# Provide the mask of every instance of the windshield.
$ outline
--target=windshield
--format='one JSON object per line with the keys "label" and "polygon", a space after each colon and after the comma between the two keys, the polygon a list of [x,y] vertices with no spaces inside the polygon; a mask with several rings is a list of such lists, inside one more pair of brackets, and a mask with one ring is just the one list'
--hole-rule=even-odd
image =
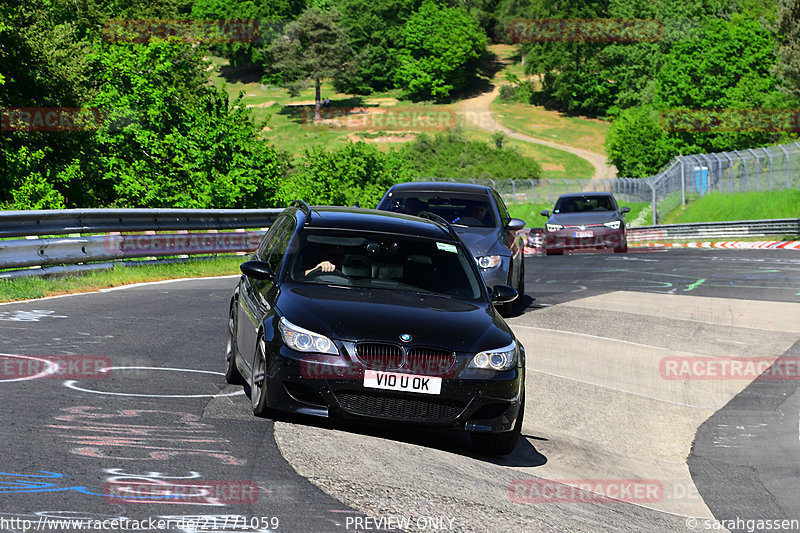
{"label": "windshield", "polygon": [[457,243],[403,236],[334,230],[310,230],[301,235],[298,251],[294,255],[290,272],[291,279],[298,282],[371,288],[429,293],[465,300],[480,300],[482,296],[480,281],[470,263],[474,261]]}
{"label": "windshield", "polygon": [[495,217],[489,201],[489,197],[485,195],[474,194],[410,191],[406,193],[394,193],[384,201],[380,208],[413,215],[417,215],[421,212],[430,212],[440,216],[452,224],[477,227],[495,227]]}
{"label": "windshield", "polygon": [[600,196],[586,196],[559,198],[554,208],[554,213],[573,213],[608,211],[615,211],[611,197],[604,195]]}

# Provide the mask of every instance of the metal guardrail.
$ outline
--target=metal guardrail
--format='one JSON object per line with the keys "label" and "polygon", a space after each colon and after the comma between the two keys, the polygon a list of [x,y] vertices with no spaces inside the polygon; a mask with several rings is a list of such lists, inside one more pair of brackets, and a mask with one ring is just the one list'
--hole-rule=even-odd
{"label": "metal guardrail", "polygon": [[61,235],[75,233],[102,233],[118,231],[211,230],[264,227],[269,225],[283,209],[83,209],[10,211],[0,212],[0,237],[12,237],[36,235]]}
{"label": "metal guardrail", "polygon": [[[273,222],[282,209],[246,210],[137,209],[87,209],[82,210],[24,211],[0,212],[0,263],[0,279],[58,274],[111,268],[127,259],[183,257],[202,254],[212,255],[254,251],[269,224]],[[800,219],[779,219],[775,220],[662,225],[628,229],[628,238],[630,243],[681,240],[726,239],[800,235]],[[539,233],[534,227],[529,232],[532,245]],[[40,235],[68,235],[63,237],[40,237]],[[171,233],[157,233],[157,231],[175,231]],[[84,236],[79,233],[93,233]]]}
{"label": "metal guardrail", "polygon": [[[70,210],[0,212],[0,248],[0,279],[58,274],[76,271],[112,268],[116,264],[107,262],[139,258],[157,258],[206,254],[228,254],[255,250],[262,235],[282,209],[245,210],[154,209],[80,209]],[[50,235],[66,235],[63,237],[40,237]],[[173,233],[155,233],[159,231],[176,231]],[[249,228],[260,228],[254,231],[244,231]],[[146,232],[132,235],[128,232]]]}
{"label": "metal guardrail", "polygon": [[639,227],[627,229],[628,242],[651,242],[673,240],[709,240],[789,236],[800,236],[800,219],[776,219],[772,220],[740,221],[680,224]]}

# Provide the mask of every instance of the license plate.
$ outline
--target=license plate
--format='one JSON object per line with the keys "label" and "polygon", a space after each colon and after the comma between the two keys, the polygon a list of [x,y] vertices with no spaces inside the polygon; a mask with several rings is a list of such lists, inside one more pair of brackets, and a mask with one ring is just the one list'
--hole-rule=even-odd
{"label": "license plate", "polygon": [[442,377],[421,376],[401,373],[383,372],[372,370],[366,370],[364,377],[364,387],[368,388],[389,390],[437,395],[440,394]]}
{"label": "license plate", "polygon": [[574,238],[580,238],[593,237],[593,231],[578,231],[574,232]]}

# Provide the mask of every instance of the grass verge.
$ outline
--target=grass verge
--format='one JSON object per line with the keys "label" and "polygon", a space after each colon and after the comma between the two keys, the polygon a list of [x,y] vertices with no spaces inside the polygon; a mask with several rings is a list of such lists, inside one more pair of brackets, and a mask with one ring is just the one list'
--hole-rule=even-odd
{"label": "grass verge", "polygon": [[683,223],[733,221],[740,220],[761,220],[787,218],[800,218],[800,190],[777,190],[773,191],[735,193],[711,193],[688,201],[686,206],[679,206],[668,214],[660,223],[666,224]]}
{"label": "grass verge", "polygon": [[219,256],[205,260],[192,260],[166,264],[118,267],[113,269],[55,278],[44,278],[36,277],[5,280],[0,280],[0,302],[24,300],[66,294],[84,292],[92,292],[102,289],[143,282],[185,278],[206,277],[236,274],[240,273],[239,266],[248,256]]}

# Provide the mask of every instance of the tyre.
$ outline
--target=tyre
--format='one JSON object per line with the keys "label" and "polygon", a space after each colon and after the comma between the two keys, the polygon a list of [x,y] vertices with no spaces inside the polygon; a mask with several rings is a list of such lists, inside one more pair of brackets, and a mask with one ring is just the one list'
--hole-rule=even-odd
{"label": "tyre", "polygon": [[545,256],[552,255],[563,255],[563,249],[557,250],[551,249],[547,249],[546,247],[545,252]]}
{"label": "tyre", "polygon": [[268,406],[267,375],[266,348],[263,336],[259,336],[256,346],[250,382],[250,395],[253,412],[257,417],[271,417],[274,413]]}
{"label": "tyre", "polygon": [[520,273],[518,281],[516,288],[518,295],[516,299],[511,302],[512,308],[513,313],[517,314],[521,314],[524,310],[525,280],[525,270],[524,255],[520,267]]}
{"label": "tyre", "polygon": [[615,248],[614,249],[614,253],[627,253],[628,251],[628,249],[627,244],[621,247]]}
{"label": "tyre", "polygon": [[238,352],[236,344],[237,326],[236,304],[234,302],[231,306],[228,323],[228,331],[225,356],[225,378],[228,384],[245,384],[245,381],[239,372],[236,365],[237,353]]}
{"label": "tyre", "polygon": [[495,433],[470,433],[473,446],[479,453],[486,455],[494,456],[507,455],[513,452],[518,442],[524,417],[525,402],[525,398],[523,393],[521,405],[513,430],[507,432]]}

